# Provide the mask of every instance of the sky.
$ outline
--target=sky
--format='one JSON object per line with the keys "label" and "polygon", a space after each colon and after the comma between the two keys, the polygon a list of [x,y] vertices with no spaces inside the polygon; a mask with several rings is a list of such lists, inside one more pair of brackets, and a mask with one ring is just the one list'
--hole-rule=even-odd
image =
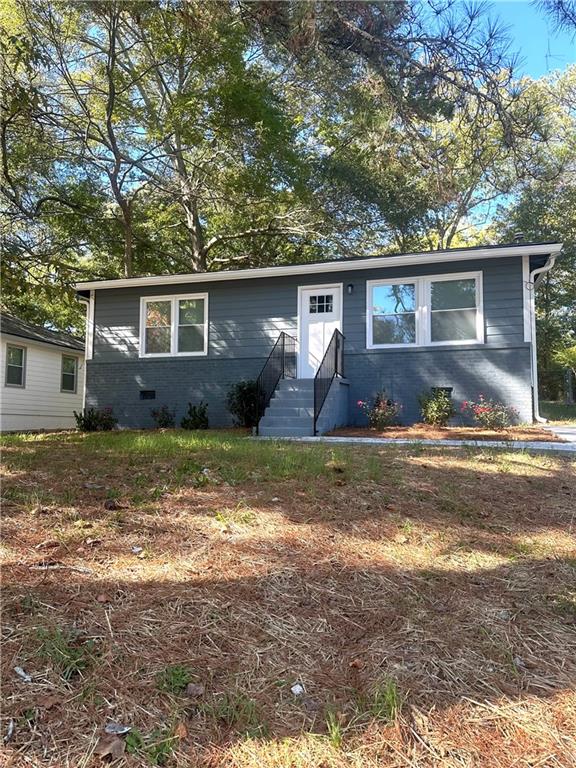
{"label": "sky", "polygon": [[536,78],[558,69],[564,69],[571,64],[576,64],[576,36],[563,32],[556,32],[551,21],[544,13],[533,6],[530,0],[493,0],[490,5],[489,16],[498,17],[509,30],[512,41],[511,50],[519,52],[518,73]]}

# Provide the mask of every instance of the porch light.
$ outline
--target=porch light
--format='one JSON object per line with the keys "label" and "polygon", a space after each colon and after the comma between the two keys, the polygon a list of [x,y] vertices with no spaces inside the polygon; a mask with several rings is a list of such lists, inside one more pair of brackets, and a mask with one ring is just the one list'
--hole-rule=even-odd
{"label": "porch light", "polygon": [[354,290],[354,285],[351,283],[347,285],[347,291],[348,295],[352,295],[352,294]]}

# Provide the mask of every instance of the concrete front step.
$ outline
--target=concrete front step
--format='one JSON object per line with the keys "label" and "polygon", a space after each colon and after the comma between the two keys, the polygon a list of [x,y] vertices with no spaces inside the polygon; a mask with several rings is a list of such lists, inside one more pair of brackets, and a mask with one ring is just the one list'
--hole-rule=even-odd
{"label": "concrete front step", "polygon": [[291,415],[279,416],[275,413],[267,413],[260,422],[261,426],[271,427],[275,426],[282,427],[290,426],[307,428],[312,422],[312,418],[308,416],[299,416]]}
{"label": "concrete front step", "polygon": [[259,429],[259,435],[265,437],[305,437],[313,435],[312,423],[310,421],[310,427],[306,429],[299,427],[269,427],[261,426]]}
{"label": "concrete front step", "polygon": [[314,379],[285,379],[280,381],[268,408],[260,423],[259,432],[262,436],[276,436],[280,437],[309,436],[313,435],[313,403]]}

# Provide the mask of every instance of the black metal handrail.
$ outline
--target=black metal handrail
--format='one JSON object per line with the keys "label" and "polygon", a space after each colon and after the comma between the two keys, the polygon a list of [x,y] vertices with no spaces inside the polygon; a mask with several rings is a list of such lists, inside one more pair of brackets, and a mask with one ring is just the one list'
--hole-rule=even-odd
{"label": "black metal handrail", "polygon": [[257,429],[266,409],[267,408],[280,380],[284,378],[296,378],[296,339],[284,332],[281,332],[272,350],[257,379]]}
{"label": "black metal handrail", "polygon": [[317,435],[317,422],[333,381],[335,377],[343,377],[343,360],[344,342],[345,338],[341,332],[336,329],[333,334],[317,372],[314,381],[314,411],[313,434]]}

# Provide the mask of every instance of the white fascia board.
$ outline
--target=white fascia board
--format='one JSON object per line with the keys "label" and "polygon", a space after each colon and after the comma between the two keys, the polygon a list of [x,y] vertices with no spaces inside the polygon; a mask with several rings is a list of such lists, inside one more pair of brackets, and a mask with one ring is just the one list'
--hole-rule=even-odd
{"label": "white fascia board", "polygon": [[166,275],[85,282],[76,283],[76,291],[181,284],[196,284],[211,282],[239,280],[350,271],[428,264],[448,263],[458,261],[472,261],[506,257],[548,255],[559,253],[562,247],[561,243],[537,245],[524,245],[520,244],[507,247],[452,251],[405,254],[396,256],[372,257],[364,259],[331,261],[309,264],[200,273]]}

